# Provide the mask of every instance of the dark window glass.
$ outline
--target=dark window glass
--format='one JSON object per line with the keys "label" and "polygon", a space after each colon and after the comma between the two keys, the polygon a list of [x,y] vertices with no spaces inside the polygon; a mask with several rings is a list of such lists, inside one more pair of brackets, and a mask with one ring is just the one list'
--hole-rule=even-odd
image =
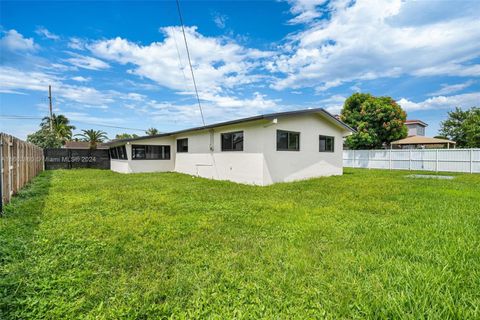
{"label": "dark window glass", "polygon": [[299,151],[300,147],[300,133],[298,132],[285,131],[281,130],[277,130],[277,150],[280,151]]}
{"label": "dark window glass", "polygon": [[324,136],[320,135],[319,138],[319,151],[322,152],[334,152],[334,137],[328,136]]}
{"label": "dark window glass", "polygon": [[179,153],[184,152],[188,152],[188,138],[183,138],[185,139],[178,139],[177,142],[177,152]]}
{"label": "dark window glass", "polygon": [[160,145],[132,145],[132,159],[139,160],[143,159],[148,160],[166,160],[170,159],[170,146]]}
{"label": "dark window glass", "polygon": [[244,134],[242,130],[237,132],[225,133],[221,134],[221,143],[222,151],[243,151]]}
{"label": "dark window glass", "polygon": [[126,160],[127,158],[126,149],[125,145],[121,146],[115,147],[109,149],[109,151],[111,159],[121,159]]}
{"label": "dark window glass", "polygon": [[126,160],[128,159],[125,145],[118,147],[121,152],[120,160],[121,159]]}
{"label": "dark window glass", "polygon": [[145,153],[145,146],[136,145],[132,145],[132,158],[133,160],[138,159],[145,159],[146,154]]}

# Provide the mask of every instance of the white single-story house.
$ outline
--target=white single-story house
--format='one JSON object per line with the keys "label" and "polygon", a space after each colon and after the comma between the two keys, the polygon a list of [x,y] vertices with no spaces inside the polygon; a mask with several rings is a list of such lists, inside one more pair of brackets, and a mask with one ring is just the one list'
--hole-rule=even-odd
{"label": "white single-story house", "polygon": [[343,171],[342,148],[343,137],[355,131],[323,109],[318,108],[262,115],[200,127],[151,136],[113,141],[109,143],[111,159],[111,170],[122,173],[155,172],[178,172],[208,178],[263,186],[278,182],[285,182],[321,176],[341,175]]}

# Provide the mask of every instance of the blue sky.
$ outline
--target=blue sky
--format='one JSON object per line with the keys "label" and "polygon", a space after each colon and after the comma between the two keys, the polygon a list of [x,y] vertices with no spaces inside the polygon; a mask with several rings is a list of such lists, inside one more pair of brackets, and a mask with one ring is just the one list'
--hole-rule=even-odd
{"label": "blue sky", "polygon": [[[270,112],[319,107],[338,113],[346,97],[355,92],[366,92],[394,97],[407,112],[410,119],[420,119],[428,123],[427,135],[436,136],[440,121],[444,120],[448,111],[458,106],[464,108],[480,105],[480,1],[358,1],[292,0],[288,1],[181,1],[187,37],[206,122],[210,123]],[[0,115],[21,115],[29,119],[1,119],[1,130],[22,138],[38,129],[40,118],[48,114],[47,94],[48,84],[52,85],[55,112],[65,114],[79,130],[92,128],[106,131],[110,138],[121,132],[142,134],[141,131],[119,128],[146,129],[153,126],[163,132],[202,125],[195,98],[175,2],[171,0],[139,2],[115,1],[94,2],[53,1],[49,2],[0,1]]]}

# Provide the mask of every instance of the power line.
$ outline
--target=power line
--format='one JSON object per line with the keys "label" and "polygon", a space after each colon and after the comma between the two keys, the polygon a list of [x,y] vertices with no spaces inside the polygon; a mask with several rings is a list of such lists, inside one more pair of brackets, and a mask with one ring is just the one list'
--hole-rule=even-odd
{"label": "power line", "polygon": [[[139,131],[145,132],[146,130],[145,129],[133,128],[117,126],[100,123],[89,122],[74,120],[70,120],[73,122],[81,123],[91,125],[121,129]],[[32,116],[14,115],[0,115],[0,119],[24,120],[43,120],[43,118],[41,117]]]}
{"label": "power line", "polygon": [[176,0],[177,7],[181,25],[185,45],[188,59],[192,77],[193,82],[196,95],[199,108],[202,120],[203,126],[205,126],[205,122],[202,109],[200,100],[197,87],[195,78],[192,65],[188,46],[185,32],[183,20],[181,12],[179,0]]}
{"label": "power line", "polygon": [[175,34],[175,29],[172,33],[172,34],[174,41],[177,53],[178,60],[179,64],[179,68],[182,72],[185,82],[187,82],[187,80],[182,63],[181,58],[181,57],[178,45]]}

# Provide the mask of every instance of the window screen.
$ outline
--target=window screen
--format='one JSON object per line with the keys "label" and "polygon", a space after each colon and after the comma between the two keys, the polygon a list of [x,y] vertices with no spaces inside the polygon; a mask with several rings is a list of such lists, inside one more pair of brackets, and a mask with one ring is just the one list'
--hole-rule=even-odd
{"label": "window screen", "polygon": [[239,132],[222,133],[221,136],[221,145],[222,151],[243,151],[244,135],[243,131],[237,131]]}
{"label": "window screen", "polygon": [[277,150],[280,151],[299,151],[300,147],[300,133],[298,132],[294,132],[281,130],[277,130]]}

